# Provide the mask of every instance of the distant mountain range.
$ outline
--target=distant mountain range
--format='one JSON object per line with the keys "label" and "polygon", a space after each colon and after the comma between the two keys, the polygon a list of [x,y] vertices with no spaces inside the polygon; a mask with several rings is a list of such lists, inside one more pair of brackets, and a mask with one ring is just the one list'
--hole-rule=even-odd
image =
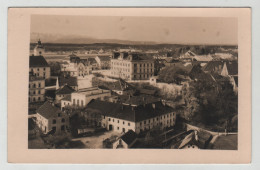
{"label": "distant mountain range", "polygon": [[36,33],[32,32],[30,36],[30,42],[32,43],[36,43],[39,39],[40,38],[43,43],[55,43],[74,44],[88,44],[101,43],[105,43],[109,44],[110,43],[115,44],[119,44],[138,45],[146,45],[159,44],[155,42],[133,41],[126,40],[108,39],[98,39],[90,37],[77,35],[66,35],[58,34],[52,35],[54,34],[40,33]]}

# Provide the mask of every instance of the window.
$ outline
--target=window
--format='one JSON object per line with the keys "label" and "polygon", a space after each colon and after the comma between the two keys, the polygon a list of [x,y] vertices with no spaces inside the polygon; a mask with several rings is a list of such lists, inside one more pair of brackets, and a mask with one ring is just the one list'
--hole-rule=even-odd
{"label": "window", "polygon": [[38,94],[41,94],[41,92],[42,91],[38,90]]}
{"label": "window", "polygon": [[35,94],[35,91],[33,91],[33,94]]}
{"label": "window", "polygon": [[128,126],[130,126],[130,123],[128,123]]}
{"label": "window", "polygon": [[157,120],[158,122],[158,118],[157,116]]}
{"label": "window", "polygon": [[77,105],[79,106],[79,98],[77,101]]}
{"label": "window", "polygon": [[122,128],[122,132],[125,132],[125,128]]}
{"label": "window", "polygon": [[113,121],[114,123],[114,118]]}
{"label": "window", "polygon": [[81,100],[81,106],[83,106],[83,100]]}
{"label": "window", "polygon": [[144,121],[144,124],[146,124],[146,121]]}
{"label": "window", "polygon": [[56,124],[56,119],[53,119],[52,124]]}
{"label": "window", "polygon": [[47,69],[43,68],[44,71]]}
{"label": "window", "polygon": [[42,98],[38,97],[38,101],[42,100],[40,99]]}
{"label": "window", "polygon": [[39,71],[39,68],[37,68],[37,71]]}
{"label": "window", "polygon": [[119,119],[118,122],[119,124]]}
{"label": "window", "polygon": [[65,122],[65,120],[66,119],[62,118],[62,122]]}
{"label": "window", "polygon": [[125,123],[123,120],[123,125]]}
{"label": "window", "polygon": [[140,122],[140,127],[142,124],[142,122]]}
{"label": "window", "polygon": [[111,121],[110,117],[108,120]]}
{"label": "window", "polygon": [[58,113],[58,117],[61,117],[61,113]]}
{"label": "window", "polygon": [[36,88],[36,84],[33,84],[33,88]]}
{"label": "window", "polygon": [[119,127],[117,127],[117,130],[119,130]]}
{"label": "window", "polygon": [[41,83],[40,84],[39,82],[38,87],[41,87]]}

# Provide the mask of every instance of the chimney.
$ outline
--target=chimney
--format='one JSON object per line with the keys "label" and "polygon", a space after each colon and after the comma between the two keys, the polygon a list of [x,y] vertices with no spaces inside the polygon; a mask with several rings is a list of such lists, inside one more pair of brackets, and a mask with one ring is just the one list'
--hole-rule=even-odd
{"label": "chimney", "polygon": [[198,131],[195,131],[195,140],[198,141]]}

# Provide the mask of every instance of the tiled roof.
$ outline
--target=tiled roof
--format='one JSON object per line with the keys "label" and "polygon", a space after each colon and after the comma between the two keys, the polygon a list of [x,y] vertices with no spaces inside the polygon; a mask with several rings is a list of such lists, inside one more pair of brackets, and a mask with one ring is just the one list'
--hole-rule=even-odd
{"label": "tiled roof", "polygon": [[129,130],[129,131],[120,137],[123,141],[129,145],[133,142],[135,142],[133,141],[137,138],[137,134],[132,130]]}
{"label": "tiled roof", "polygon": [[[207,63],[202,69],[207,72],[218,72],[219,71],[220,72],[222,70],[224,62],[223,64],[223,61],[211,61]],[[217,69],[219,70],[216,70]]]}
{"label": "tiled roof", "polygon": [[57,90],[56,93],[57,94],[70,94],[75,91],[74,89],[67,85],[64,85],[64,86]]}
{"label": "tiled roof", "polygon": [[107,88],[111,90],[119,90],[123,91],[124,90],[133,89],[133,86],[132,86],[128,83],[121,79],[119,79],[119,80],[110,84],[109,83]]}
{"label": "tiled roof", "polygon": [[122,103],[132,105],[141,105],[151,103],[158,102],[160,99],[153,96],[148,95],[132,96],[126,96],[125,94],[125,97],[121,97],[120,95],[120,99]]}
{"label": "tiled roof", "polygon": [[73,86],[78,86],[77,81],[77,77],[66,77],[60,76],[59,79],[59,85],[62,86],[66,84],[72,87]]}
{"label": "tiled roof", "polygon": [[[92,100],[87,106],[86,110],[94,110],[100,114],[103,115],[121,119],[136,122],[142,121],[148,119],[165,114],[173,111],[173,109],[168,106],[164,106],[161,102],[157,102],[144,105],[140,105],[136,107],[131,106],[129,105],[125,105],[118,103],[113,103],[104,101],[96,100]],[[152,107],[154,103],[155,108]]]}
{"label": "tiled roof", "polygon": [[36,56],[32,55],[31,57],[30,55],[29,66],[30,67],[49,67],[48,63],[47,62],[43,56]]}
{"label": "tiled roof", "polygon": [[62,117],[66,116],[65,113],[64,113],[58,108],[52,105],[50,102],[47,101],[35,112],[46,118],[47,119],[51,118],[55,118],[58,117],[58,113],[60,113]]}
{"label": "tiled roof", "polygon": [[45,80],[45,85],[46,87],[51,86],[56,86],[57,78],[51,78],[53,77],[50,78]]}

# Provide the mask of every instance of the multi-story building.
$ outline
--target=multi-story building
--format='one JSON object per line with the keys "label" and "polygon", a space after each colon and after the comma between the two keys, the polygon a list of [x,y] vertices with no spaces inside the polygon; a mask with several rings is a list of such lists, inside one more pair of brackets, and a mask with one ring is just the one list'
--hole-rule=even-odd
{"label": "multi-story building", "polygon": [[[120,133],[124,133],[130,130],[132,130],[138,134],[142,131],[148,130],[157,127],[163,128],[170,127],[175,125],[176,115],[173,111],[174,110],[160,101],[152,103],[136,106],[126,105],[118,103],[112,103],[104,101],[96,100],[92,100],[86,107],[87,111],[91,112],[92,115],[96,113],[97,120],[102,121],[97,123],[108,130],[112,130]],[[98,117],[100,115],[101,119]]]}
{"label": "multi-story building", "polygon": [[30,72],[29,79],[29,103],[36,102],[41,102],[45,100],[45,79],[42,77],[38,77],[36,76],[31,73]]}
{"label": "multi-story building", "polygon": [[30,69],[29,72],[31,72],[37,77],[43,77],[45,79],[49,79],[50,77],[50,68],[44,57],[40,55],[38,56],[33,55],[31,56],[30,57],[29,65]]}
{"label": "multi-story building", "polygon": [[37,115],[36,116],[36,123],[45,135],[46,134],[51,131],[53,131],[53,133],[58,133],[65,132],[67,128],[68,130],[69,124],[69,116],[67,115],[58,108],[56,107],[51,103],[47,101],[36,111]]}
{"label": "multi-story building", "polygon": [[151,78],[149,77],[152,77],[154,73],[154,60],[149,58],[144,55],[140,53],[122,52],[115,52],[112,57],[111,62],[111,76],[113,77],[117,77],[128,80],[147,80]]}
{"label": "multi-story building", "polygon": [[74,54],[72,54],[65,59],[63,64],[61,64],[61,71],[65,74],[67,74],[71,76],[79,77],[83,77],[92,73],[92,67],[89,63],[88,60],[85,60],[81,59]]}
{"label": "multi-story building", "polygon": [[99,55],[95,57],[96,62],[98,63],[99,69],[109,69],[111,66],[111,56],[109,55]]}
{"label": "multi-story building", "polygon": [[96,87],[93,87],[89,88],[81,89],[72,93],[71,94],[71,95],[66,97],[61,100],[61,109],[62,109],[67,106],[84,107],[93,99],[97,99],[104,100],[106,96],[107,97],[110,97],[111,95],[111,94],[110,90],[108,90],[100,89]]}

